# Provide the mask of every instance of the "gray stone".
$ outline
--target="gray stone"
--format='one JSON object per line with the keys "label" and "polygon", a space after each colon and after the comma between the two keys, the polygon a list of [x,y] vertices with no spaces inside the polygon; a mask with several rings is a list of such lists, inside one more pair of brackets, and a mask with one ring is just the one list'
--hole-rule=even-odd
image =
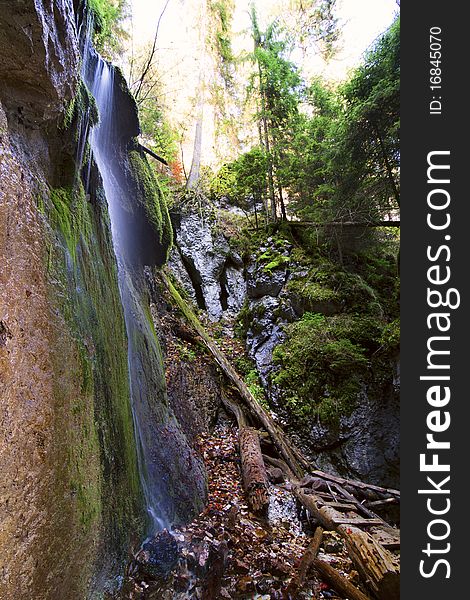
{"label": "gray stone", "polygon": [[7,112],[11,126],[16,124],[34,129],[42,128],[47,121],[53,122],[62,111],[66,102],[72,98],[78,79],[79,52],[73,18],[74,11],[72,0],[57,0],[53,2],[35,0],[35,2],[11,2],[0,11],[0,47],[2,48],[0,65],[1,97]]}
{"label": "gray stone", "polygon": [[186,269],[182,261],[180,253],[178,248],[173,247],[170,254],[167,264],[171,271],[193,302],[197,305],[197,301],[193,285]]}
{"label": "gray stone", "polygon": [[246,286],[243,273],[243,262],[238,253],[232,251],[224,235],[213,228],[210,214],[207,210],[200,213],[186,213],[181,215],[177,228],[176,237],[181,259],[180,264],[172,263],[170,267],[175,269],[175,274],[186,285],[189,280],[199,307],[206,310],[209,318],[213,321],[219,320],[226,314],[233,316],[238,313],[242,306],[246,295]]}
{"label": "gray stone", "polygon": [[[187,263],[195,264],[191,280],[198,279],[209,317],[215,321],[226,315],[236,315],[247,300],[251,317],[246,337],[246,351],[253,360],[270,402],[288,427],[292,425],[290,415],[283,410],[281,397],[271,378],[277,368],[273,363],[273,352],[285,339],[285,324],[296,321],[306,310],[333,316],[342,310],[338,303],[327,301],[307,304],[288,289],[287,283],[293,278],[305,277],[309,271],[294,263],[271,270],[264,269],[266,262],[256,261],[260,255],[267,252],[288,256],[292,248],[289,243],[275,245],[271,237],[262,245],[244,270],[242,260],[230,248],[222,235],[211,230],[209,220],[198,214],[182,216],[178,235],[178,243]],[[341,475],[361,479],[380,485],[398,486],[399,412],[397,394],[399,386],[399,368],[397,368],[394,382],[387,391],[372,388],[362,391],[357,406],[349,416],[341,418],[339,426],[327,428],[315,421],[308,427],[290,432],[294,442],[324,470]],[[172,268],[186,287],[190,279],[180,272],[186,266],[171,259]]]}
{"label": "gray stone", "polygon": [[226,284],[228,295],[227,301],[228,307],[228,311],[235,315],[240,311],[244,303],[246,296],[246,284],[242,270],[233,266],[228,266],[226,269]]}
{"label": "gray stone", "polygon": [[264,271],[261,265],[251,264],[247,271],[248,275],[247,284],[247,293],[249,298],[260,298],[264,296],[278,296],[286,282],[287,274],[285,269],[278,269],[271,272]]}
{"label": "gray stone", "polygon": [[327,428],[313,422],[309,432],[301,435],[301,445],[307,448],[308,452],[315,455],[315,461],[321,469],[344,476],[356,478],[373,484],[399,488],[399,443],[400,439],[399,402],[398,394],[391,388],[387,391],[372,389],[362,391],[356,407],[349,416],[341,418],[339,428]]}

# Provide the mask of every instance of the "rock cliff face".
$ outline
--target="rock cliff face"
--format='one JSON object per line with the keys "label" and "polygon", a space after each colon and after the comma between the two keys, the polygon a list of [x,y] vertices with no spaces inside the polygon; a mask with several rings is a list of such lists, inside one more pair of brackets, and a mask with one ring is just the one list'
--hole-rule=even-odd
{"label": "rock cliff face", "polygon": [[[285,326],[297,320],[307,311],[330,316],[341,312],[341,304],[335,298],[309,301],[295,293],[295,283],[307,274],[292,258],[292,245],[278,236],[265,239],[259,248],[242,261],[221,232],[211,224],[210,213],[194,212],[175,219],[178,252],[171,255],[170,266],[189,296],[200,309],[206,310],[212,320],[222,320],[233,317],[242,308],[239,318],[244,322],[246,351],[253,361],[271,406],[295,441],[322,469],[373,483],[393,487],[399,486],[399,397],[397,387],[391,382],[380,386],[364,385],[356,407],[349,416],[342,416],[338,427],[323,427],[315,421],[300,427],[284,407],[279,391],[271,377],[277,369],[273,361],[273,350],[286,339]],[[229,263],[235,272],[231,278],[237,285],[227,286],[222,267]],[[225,295],[225,309],[219,300]]]}
{"label": "rock cliff face", "polygon": [[244,265],[238,253],[231,249],[225,237],[215,226],[212,213],[207,211],[197,212],[188,211],[174,218],[177,233],[176,246],[170,258],[170,266],[180,279],[189,294],[200,308],[205,310],[212,321],[220,320],[225,315],[236,315],[243,304],[246,292],[246,286],[243,274]]}
{"label": "rock cliff face", "polygon": [[[134,428],[129,380],[127,336],[103,180],[93,159],[83,173],[79,148],[81,118],[92,102],[80,82],[78,42],[72,0],[45,1],[21,0],[0,11],[0,374],[1,380],[0,437],[0,597],[6,600],[21,598],[84,598],[102,590],[122,566],[132,540],[146,532],[147,517]],[[142,273],[135,290],[136,321],[134,331],[141,364],[142,393],[146,393],[152,449],[152,465],[162,482],[156,495],[171,522],[185,520],[201,507],[205,494],[205,476],[199,459],[167,401],[160,345],[150,315],[150,293]],[[127,115],[119,134],[119,146],[125,153],[120,164],[126,189],[136,203],[134,226],[146,229],[139,259],[149,265],[163,262],[172,239],[169,223],[162,214],[145,159],[139,154],[134,137],[138,132],[136,109],[120,75],[115,76],[121,115]],[[180,477],[192,469],[193,477]]]}
{"label": "rock cliff face", "polygon": [[8,9],[3,7],[0,16],[0,25],[2,48],[2,61],[0,65],[0,79],[2,83],[2,102],[11,119],[28,129],[40,129],[49,128],[52,132],[65,106],[74,93],[78,77],[78,64],[79,58],[72,0],[38,0],[33,3],[26,0],[20,0],[8,4]]}

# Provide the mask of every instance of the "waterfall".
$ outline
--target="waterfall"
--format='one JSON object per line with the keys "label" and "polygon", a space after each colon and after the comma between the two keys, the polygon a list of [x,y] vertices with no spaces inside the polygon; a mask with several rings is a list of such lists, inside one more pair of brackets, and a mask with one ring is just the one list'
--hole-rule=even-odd
{"label": "waterfall", "polygon": [[[160,349],[142,301],[144,286],[143,266],[135,258],[135,241],[140,232],[132,231],[132,200],[123,180],[122,165],[119,161],[118,118],[115,102],[114,68],[106,63],[92,47],[89,34],[92,27],[88,26],[83,36],[82,49],[83,62],[82,77],[95,99],[99,113],[99,123],[88,132],[88,125],[82,124],[79,131],[89,139],[92,154],[101,176],[109,212],[113,245],[117,263],[119,290],[124,314],[128,343],[128,374],[139,471],[147,511],[151,521],[150,534],[165,527],[169,529],[169,520],[159,506],[158,493],[163,484],[159,468],[152,451],[156,443],[151,424],[153,416],[152,402],[157,400],[150,395],[158,396],[158,390],[153,389],[158,377],[164,382],[164,371],[159,372],[148,381],[148,366],[143,364],[147,355],[149,361],[161,365]],[[91,157],[87,170],[87,188],[89,185]],[[83,152],[84,144],[79,140],[79,152]],[[142,352],[142,339],[145,344],[145,352]]]}

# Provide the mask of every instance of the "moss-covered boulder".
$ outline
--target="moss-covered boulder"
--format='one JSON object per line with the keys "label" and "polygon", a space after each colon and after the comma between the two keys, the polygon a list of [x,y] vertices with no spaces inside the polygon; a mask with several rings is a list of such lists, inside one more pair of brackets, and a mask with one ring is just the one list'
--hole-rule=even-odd
{"label": "moss-covered boulder", "polygon": [[172,243],[172,227],[167,205],[165,192],[158,180],[154,170],[143,153],[137,149],[129,150],[128,157],[131,176],[136,186],[136,200],[144,211],[149,224],[153,230],[156,239],[162,250],[162,255],[159,262],[165,263]]}

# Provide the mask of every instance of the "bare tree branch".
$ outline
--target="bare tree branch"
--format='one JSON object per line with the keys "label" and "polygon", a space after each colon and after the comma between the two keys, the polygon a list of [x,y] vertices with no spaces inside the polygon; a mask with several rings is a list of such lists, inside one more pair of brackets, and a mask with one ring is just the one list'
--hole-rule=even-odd
{"label": "bare tree branch", "polygon": [[160,15],[158,19],[157,26],[153,42],[152,48],[150,52],[149,56],[138,82],[138,87],[134,95],[137,102],[140,95],[146,77],[152,65],[154,57],[156,51],[156,47],[158,36],[161,20],[169,4],[170,0],[166,0],[166,2]]}

